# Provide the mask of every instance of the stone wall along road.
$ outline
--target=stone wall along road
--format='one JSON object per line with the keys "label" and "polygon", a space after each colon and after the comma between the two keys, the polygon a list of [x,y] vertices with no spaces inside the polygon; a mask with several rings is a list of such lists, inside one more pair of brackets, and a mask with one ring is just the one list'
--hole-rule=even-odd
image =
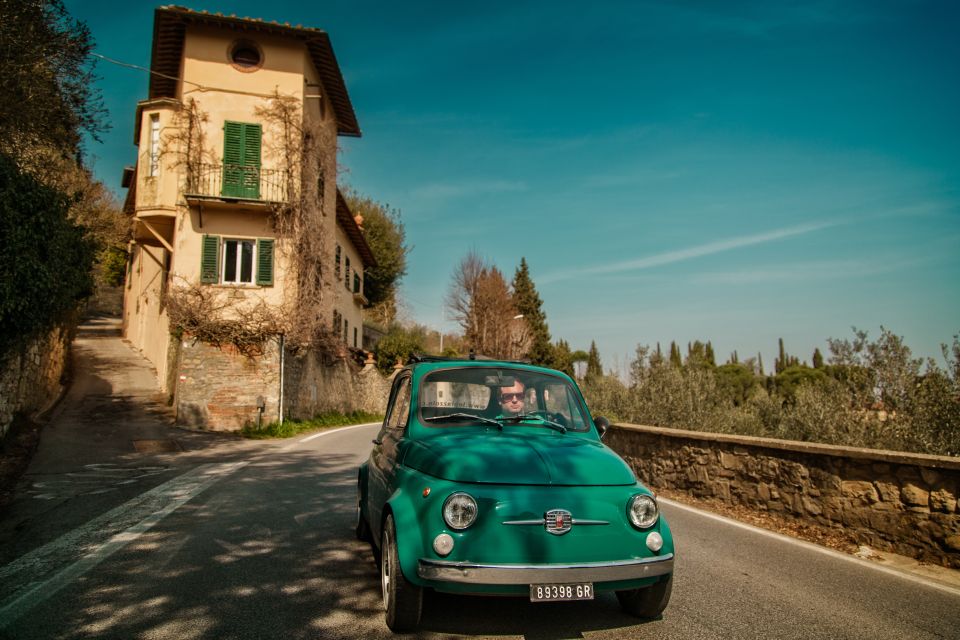
{"label": "stone wall along road", "polygon": [[604,440],[630,463],[640,480],[652,488],[683,491],[695,496],[716,498],[730,504],[783,514],[797,519],[831,527],[842,527],[862,544],[949,567],[960,568],[960,515],[957,498],[960,493],[960,459],[810,443],[622,424],[612,428]]}

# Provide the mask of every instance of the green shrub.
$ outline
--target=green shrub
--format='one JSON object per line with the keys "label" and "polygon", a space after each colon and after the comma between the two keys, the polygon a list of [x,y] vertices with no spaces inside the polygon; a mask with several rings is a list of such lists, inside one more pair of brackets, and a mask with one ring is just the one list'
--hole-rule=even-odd
{"label": "green shrub", "polygon": [[773,381],[777,393],[789,401],[793,401],[796,396],[798,389],[804,386],[823,384],[827,380],[827,376],[822,370],[813,368],[803,365],[793,365],[786,368],[782,371],[774,376]]}
{"label": "green shrub", "polygon": [[408,329],[399,325],[393,325],[378,343],[375,350],[375,355],[378,367],[382,372],[389,373],[398,360],[405,364],[412,353],[425,353],[425,334],[421,326]]}
{"label": "green shrub", "polygon": [[125,280],[128,258],[127,251],[121,247],[111,246],[101,251],[98,257],[103,283],[109,286],[120,286],[124,284]]}
{"label": "green shrub", "polygon": [[21,172],[10,158],[0,153],[0,306],[0,358],[6,355],[11,349],[52,326],[76,308],[77,303],[92,293],[91,272],[95,248],[82,229],[68,219],[69,200],[62,193],[42,185],[30,176]]}

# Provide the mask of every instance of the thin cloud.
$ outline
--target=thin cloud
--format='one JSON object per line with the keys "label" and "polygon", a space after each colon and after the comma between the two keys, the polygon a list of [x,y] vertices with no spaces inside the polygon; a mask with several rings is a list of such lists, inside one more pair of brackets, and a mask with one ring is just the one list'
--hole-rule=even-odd
{"label": "thin cloud", "polygon": [[695,276],[691,279],[699,284],[746,285],[797,282],[805,282],[817,280],[834,280],[838,278],[860,278],[900,271],[907,267],[914,266],[917,262],[885,263],[849,260],[820,261],[797,263],[770,268],[703,273]]}
{"label": "thin cloud", "polygon": [[679,249],[636,259],[574,269],[558,271],[540,278],[541,282],[545,284],[579,277],[635,271],[677,263],[745,247],[757,245],[792,237],[804,235],[843,224],[842,220],[789,227],[762,233],[726,239],[683,249]]}
{"label": "thin cloud", "polygon": [[420,186],[411,190],[410,195],[414,198],[431,200],[461,198],[493,193],[504,193],[525,191],[528,187],[524,182],[501,180],[452,183],[434,183]]}

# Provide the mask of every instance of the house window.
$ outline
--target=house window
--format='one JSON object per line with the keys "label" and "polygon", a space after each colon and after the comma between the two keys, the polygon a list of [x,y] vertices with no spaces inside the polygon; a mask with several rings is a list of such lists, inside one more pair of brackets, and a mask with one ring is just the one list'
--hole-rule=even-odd
{"label": "house window", "polygon": [[157,175],[159,170],[160,125],[159,120],[159,114],[150,114],[150,142],[149,147],[150,163],[148,176],[152,177]]}
{"label": "house window", "polygon": [[274,278],[274,239],[267,238],[253,239],[223,239],[215,235],[204,235],[202,239],[201,256],[200,281],[204,284],[255,284],[261,286],[272,286]]}
{"label": "house window", "polygon": [[223,244],[223,261],[222,282],[237,284],[252,284],[255,253],[255,242],[251,240],[240,240],[224,239]]}
{"label": "house window", "polygon": [[341,275],[341,246],[337,243],[335,253],[335,278],[339,279]]}
{"label": "house window", "polygon": [[333,334],[339,335],[342,322],[342,317],[340,313],[334,310],[333,315]]}
{"label": "house window", "polygon": [[354,327],[353,332],[353,347],[356,348],[358,347],[358,331],[357,327]]}
{"label": "house window", "polygon": [[349,291],[350,287],[350,258],[345,256],[345,273],[344,282],[345,286]]}
{"label": "house window", "polygon": [[257,44],[248,40],[240,40],[233,43],[230,48],[229,57],[232,64],[238,71],[249,72],[255,71],[261,67],[263,62],[263,56],[262,52]]}
{"label": "house window", "polygon": [[348,326],[348,322],[345,318],[344,320],[343,327],[343,339],[345,343],[348,343],[349,330]]}
{"label": "house window", "polygon": [[362,289],[360,276],[355,269],[353,279],[353,294],[360,294]]}

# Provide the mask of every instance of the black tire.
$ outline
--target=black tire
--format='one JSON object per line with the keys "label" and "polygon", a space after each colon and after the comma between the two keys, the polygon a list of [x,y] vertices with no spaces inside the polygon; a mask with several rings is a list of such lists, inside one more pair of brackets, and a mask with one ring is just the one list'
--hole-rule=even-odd
{"label": "black tire", "polygon": [[355,533],[358,540],[368,542],[372,542],[372,535],[368,520],[364,515],[362,509],[362,489],[358,481],[357,493]]}
{"label": "black tire", "polygon": [[643,588],[616,592],[621,608],[627,613],[639,618],[648,619],[656,618],[662,614],[669,602],[672,590],[673,574],[650,586]]}
{"label": "black tire", "polygon": [[387,626],[394,632],[413,631],[418,625],[422,611],[423,593],[422,589],[408,582],[405,578],[400,567],[396,537],[396,531],[393,516],[389,513],[383,527],[381,550],[382,555],[381,564],[381,582]]}

